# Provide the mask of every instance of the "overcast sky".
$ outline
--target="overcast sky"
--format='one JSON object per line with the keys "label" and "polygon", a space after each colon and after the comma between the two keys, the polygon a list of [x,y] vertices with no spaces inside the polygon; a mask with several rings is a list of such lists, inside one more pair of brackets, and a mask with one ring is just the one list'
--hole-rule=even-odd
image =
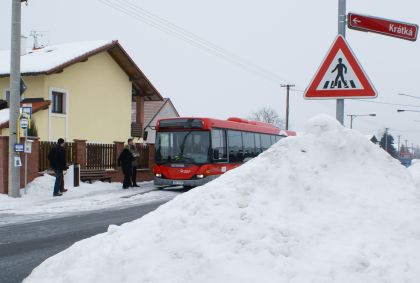
{"label": "overcast sky", "polygon": [[[220,118],[235,117],[246,117],[263,107],[273,107],[283,118],[285,114],[285,89],[280,87],[280,83],[295,83],[297,91],[291,92],[290,109],[290,128],[301,132],[306,121],[318,113],[326,113],[335,117],[335,101],[304,100],[302,91],[306,88],[337,34],[337,0],[301,1],[263,0],[259,1],[239,0],[224,1],[220,0],[204,1],[183,0],[171,1],[155,0],[151,1],[135,0],[28,0],[28,6],[22,5],[22,33],[27,36],[31,30],[43,31],[45,35],[40,41],[51,44],[79,41],[117,38],[163,96],[171,99],[182,116],[200,116]],[[411,112],[397,113],[396,109],[408,109],[420,111],[420,99],[401,96],[397,93],[403,93],[420,97],[420,43],[346,29],[346,38],[379,94],[377,98],[362,101],[345,100],[345,114],[364,114],[375,113],[378,117],[359,117],[354,120],[353,128],[368,134],[373,133],[388,127],[395,138],[400,134],[402,140],[407,139],[410,146],[420,144],[420,113]],[[347,11],[420,24],[420,2],[413,0],[381,0],[359,1],[347,1]],[[10,32],[11,0],[2,0],[0,4],[0,49],[10,49]],[[173,36],[176,26],[180,27],[209,42],[199,48]],[[145,16],[147,12],[160,17],[160,24],[157,29]],[[227,60],[215,55],[215,45],[230,52]],[[408,107],[380,104],[384,102],[419,106]],[[183,32],[182,37],[188,41],[195,38]],[[115,5],[119,5],[125,12],[118,11]],[[163,22],[168,21],[177,26],[168,25]],[[349,126],[349,119],[346,115],[345,122]],[[206,52],[209,47],[213,53]],[[169,34],[162,31],[165,27]]]}

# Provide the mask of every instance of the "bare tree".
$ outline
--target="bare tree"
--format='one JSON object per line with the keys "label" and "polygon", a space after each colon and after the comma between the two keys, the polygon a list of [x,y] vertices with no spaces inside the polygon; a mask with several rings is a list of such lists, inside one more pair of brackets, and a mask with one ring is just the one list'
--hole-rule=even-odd
{"label": "bare tree", "polygon": [[284,129],[285,124],[284,120],[280,118],[277,112],[273,109],[264,107],[258,111],[251,114],[248,118],[250,120],[258,121],[263,122],[270,123],[282,129]]}

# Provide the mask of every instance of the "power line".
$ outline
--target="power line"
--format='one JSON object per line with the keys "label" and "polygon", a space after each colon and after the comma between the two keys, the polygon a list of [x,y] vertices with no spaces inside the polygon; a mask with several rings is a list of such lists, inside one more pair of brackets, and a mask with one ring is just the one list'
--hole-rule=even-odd
{"label": "power line", "polygon": [[135,19],[153,27],[161,31],[209,53],[215,56],[231,63],[241,68],[277,84],[287,81],[279,76],[275,73],[259,66],[240,57],[227,50],[216,45],[209,41],[202,38],[197,35],[182,28],[161,17],[156,15],[125,0],[97,0],[101,3],[111,8],[127,15]]}
{"label": "power line", "polygon": [[[415,105],[401,104],[388,102],[376,101],[367,100],[359,99],[351,99],[351,101],[354,101],[366,103],[371,103],[387,105],[396,106],[413,107],[417,108],[420,107],[420,105]],[[296,89],[292,89],[289,91],[293,91],[302,93],[306,92],[304,90]]]}

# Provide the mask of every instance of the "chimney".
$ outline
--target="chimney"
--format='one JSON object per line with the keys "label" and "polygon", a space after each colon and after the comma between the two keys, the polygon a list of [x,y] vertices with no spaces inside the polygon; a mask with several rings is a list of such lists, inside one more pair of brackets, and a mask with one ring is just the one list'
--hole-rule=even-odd
{"label": "chimney", "polygon": [[26,55],[27,51],[27,47],[26,43],[27,41],[27,37],[22,35],[21,36],[21,41],[20,54],[21,56]]}

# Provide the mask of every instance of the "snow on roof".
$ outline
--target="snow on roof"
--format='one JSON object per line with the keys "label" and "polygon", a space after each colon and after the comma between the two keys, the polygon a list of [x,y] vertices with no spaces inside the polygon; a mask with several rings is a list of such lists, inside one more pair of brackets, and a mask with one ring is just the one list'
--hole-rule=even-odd
{"label": "snow on roof", "polygon": [[9,108],[4,109],[0,110],[0,125],[4,123],[9,121],[9,116],[10,118],[9,112]]}
{"label": "snow on roof", "polygon": [[107,232],[78,242],[66,250],[46,260],[26,279],[25,283],[42,282],[198,282],[203,283],[226,282],[274,282],[361,282],[365,283],[388,282],[418,282],[420,261],[420,202],[419,191],[407,169],[359,133],[343,127],[332,117],[318,116],[309,121],[301,135],[283,139],[252,160],[209,183],[179,196],[140,219],[120,226],[111,225]]}
{"label": "snow on roof", "polygon": [[[21,73],[35,73],[46,72],[85,54],[112,43],[112,40],[103,40],[101,41],[96,41],[76,42],[54,45],[44,47],[36,50],[28,49],[26,54],[21,57]],[[0,75],[5,75],[10,74],[10,50],[2,50],[0,53]]]}

